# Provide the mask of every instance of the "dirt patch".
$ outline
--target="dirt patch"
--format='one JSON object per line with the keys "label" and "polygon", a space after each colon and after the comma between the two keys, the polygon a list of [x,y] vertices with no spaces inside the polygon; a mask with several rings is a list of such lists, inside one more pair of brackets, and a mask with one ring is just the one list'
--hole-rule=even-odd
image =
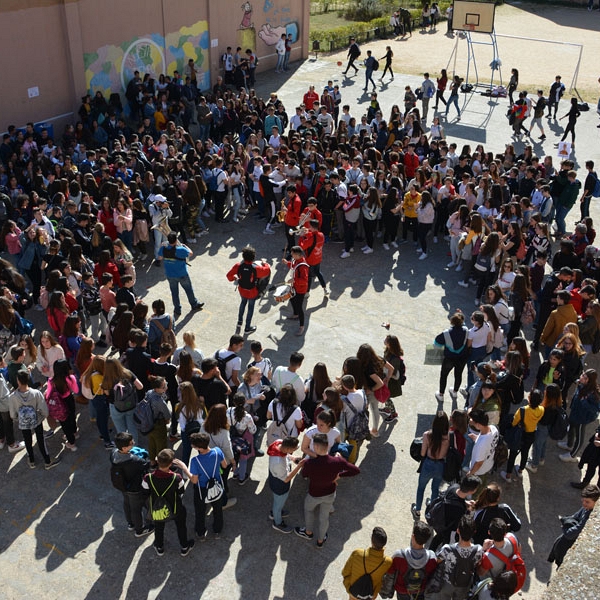
{"label": "dirt patch", "polygon": [[[581,48],[568,44],[582,44],[583,48],[576,84],[577,91],[590,103],[596,103],[600,90],[598,60],[600,53],[600,11],[588,12],[586,8],[548,7],[536,4],[515,4],[497,6],[495,24],[499,56],[502,63],[501,72],[503,83],[507,85],[512,67],[518,68],[520,75],[520,89],[532,89],[543,88],[546,94],[556,75],[560,74],[568,90],[573,82]],[[390,45],[394,53],[393,71],[410,74],[420,74],[428,70],[433,76],[446,67],[450,75],[454,71],[464,78],[467,68],[467,41],[446,35],[446,23],[442,21],[435,32],[414,31],[411,37],[372,41],[368,45],[377,57],[383,56],[386,45]],[[475,48],[475,61],[479,82],[490,82],[492,51],[490,46],[477,44]],[[346,50],[327,55],[332,61],[345,60]],[[473,34],[473,41],[490,42],[490,36],[482,34]],[[475,68],[471,62],[469,81],[476,80]],[[556,43],[519,39],[524,37],[540,40],[550,40]],[[499,74],[497,70],[494,74],[494,83],[499,82]]]}

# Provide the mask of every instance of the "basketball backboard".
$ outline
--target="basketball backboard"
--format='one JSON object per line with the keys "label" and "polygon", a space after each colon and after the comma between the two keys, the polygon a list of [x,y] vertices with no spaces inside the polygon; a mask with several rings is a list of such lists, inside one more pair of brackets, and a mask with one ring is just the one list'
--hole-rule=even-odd
{"label": "basketball backboard", "polygon": [[494,29],[495,2],[479,2],[464,0],[455,0],[452,22],[452,27],[454,30],[484,33],[492,33]]}

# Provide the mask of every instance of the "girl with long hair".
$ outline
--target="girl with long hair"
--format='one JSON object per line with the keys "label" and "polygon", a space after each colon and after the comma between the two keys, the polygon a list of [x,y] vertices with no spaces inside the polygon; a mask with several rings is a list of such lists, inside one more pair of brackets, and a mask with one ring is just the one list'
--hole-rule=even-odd
{"label": "girl with long hair", "polygon": [[68,361],[64,359],[59,359],[54,365],[54,371],[53,376],[48,381],[48,385],[45,396],[47,402],[53,402],[62,403],[66,408],[66,414],[65,418],[59,421],[65,435],[66,441],[65,447],[73,452],[77,450],[76,439],[78,437],[77,430],[74,395],[79,393],[79,388],[75,376],[71,374],[71,369]]}
{"label": "girl with long hair", "polygon": [[190,437],[191,433],[198,432],[206,416],[206,410],[203,397],[197,395],[192,383],[188,381],[184,381],[179,385],[180,401],[177,408],[178,419],[181,433],[182,449],[182,461],[188,465],[191,453],[191,446]]}
{"label": "girl with long hair", "polygon": [[558,456],[564,462],[578,462],[577,454],[585,440],[587,425],[596,421],[600,412],[600,392],[598,388],[597,373],[594,369],[587,369],[581,374],[576,391],[572,399],[569,417],[569,427],[567,441],[558,443],[558,447],[569,451]]}
{"label": "girl with long hair", "polygon": [[[232,445],[237,462],[237,468],[234,469],[233,478],[237,478],[239,485],[244,485],[248,480],[247,468],[248,460],[254,457],[254,435],[257,430],[253,417],[245,410],[246,397],[241,393],[236,393],[233,397],[233,406],[227,409],[227,418],[229,425],[230,435],[232,439]],[[246,442],[246,444],[239,442],[240,438]]]}
{"label": "girl with long hair", "polygon": [[310,421],[314,423],[315,413],[316,406],[322,401],[324,390],[333,384],[328,374],[326,364],[322,362],[317,362],[313,368],[312,375],[305,381],[305,398],[301,404],[301,408],[305,411]]}
{"label": "girl with long hair", "polygon": [[102,393],[107,397],[109,404],[109,412],[117,433],[128,431],[133,434],[137,434],[137,426],[133,418],[135,408],[122,412],[116,409],[114,404],[116,388],[121,388],[119,393],[123,395],[131,384],[136,390],[143,390],[143,385],[132,372],[122,366],[117,358],[107,358],[105,362],[104,373],[101,386]]}
{"label": "girl with long hair", "polygon": [[424,190],[421,195],[421,199],[420,203],[417,207],[417,221],[418,237],[421,248],[421,255],[418,260],[421,260],[427,258],[427,236],[433,225],[435,218],[435,209],[432,197],[430,191]]}
{"label": "girl with long hair", "polygon": [[539,466],[543,465],[545,461],[546,446],[550,429],[557,419],[562,408],[562,396],[560,386],[554,383],[551,383],[546,386],[542,403],[544,409],[544,413],[538,425],[533,446],[532,456],[531,460],[527,462],[526,468],[532,473],[536,473]]}
{"label": "girl with long hair", "polygon": [[369,187],[366,192],[362,206],[362,220],[366,241],[366,245],[361,249],[365,255],[373,252],[374,235],[377,221],[381,215],[382,203],[376,187]]}
{"label": "girl with long hair", "polygon": [[112,332],[112,345],[117,348],[120,354],[123,354],[129,347],[129,334],[133,326],[134,319],[133,312],[126,310],[120,316]]}
{"label": "girl with long hair", "polygon": [[328,452],[331,452],[332,448],[341,441],[340,431],[335,427],[336,421],[335,414],[331,411],[327,409],[320,411],[315,420],[315,424],[306,430],[302,441],[301,448],[303,453],[312,458],[318,457],[314,450],[313,439],[314,435],[320,433],[327,436],[328,444]]}
{"label": "girl with long hair", "polygon": [[40,341],[37,354],[36,365],[41,374],[46,378],[53,377],[53,365],[57,360],[65,358],[64,350],[52,334],[48,331],[44,330],[40,335]]}
{"label": "girl with long hair", "polygon": [[[115,446],[111,440],[108,425],[109,415],[109,406],[107,397],[103,392],[101,387],[104,375],[105,357],[101,355],[94,355],[91,362],[88,367],[83,373],[81,377],[81,388],[84,395],[91,396],[91,406],[94,410],[96,423],[97,428],[107,450],[112,450]],[[90,408],[90,415],[92,413]]]}
{"label": "girl with long hair", "polygon": [[[361,373],[361,385],[367,397],[370,410],[370,419],[372,419],[371,436],[376,437],[380,436],[378,432],[380,415],[379,414],[379,404],[374,392],[386,386],[389,380],[389,376],[384,373],[393,373],[393,366],[383,359],[378,356],[370,344],[362,344],[359,348],[356,356],[358,360]],[[357,381],[357,389],[359,384]]]}
{"label": "girl with long hair", "polygon": [[64,293],[60,291],[54,291],[50,296],[46,313],[49,324],[53,330],[57,338],[62,334],[66,320],[70,313],[70,311],[66,303]]}
{"label": "girl with long hair", "polygon": [[411,512],[415,521],[420,520],[422,503],[426,486],[431,480],[431,501],[435,500],[439,494],[439,488],[443,480],[444,463],[449,447],[449,420],[447,414],[442,411],[438,411],[435,416],[430,429],[423,434],[423,441],[421,451],[422,462],[421,462],[415,503],[411,504]]}
{"label": "girl with long hair", "polygon": [[474,506],[474,515],[476,532],[473,538],[473,543],[482,545],[485,540],[489,537],[489,526],[492,520],[496,518],[500,518],[506,523],[509,531],[516,532],[521,529],[521,521],[508,504],[500,503],[501,493],[501,489],[497,484],[492,482],[485,487],[477,499]]}
{"label": "girl with long hair", "polygon": [[383,359],[393,367],[393,371],[389,374],[388,387],[390,392],[390,396],[381,410],[385,415],[384,422],[390,423],[394,422],[399,418],[392,398],[397,397],[402,395],[402,386],[406,379],[406,369],[403,358],[404,352],[400,344],[398,337],[390,334],[384,340],[384,352]]}
{"label": "girl with long hair", "polygon": [[571,385],[575,383],[580,376],[583,368],[582,361],[585,351],[577,335],[569,332],[564,334],[556,343],[555,348],[563,351],[563,357],[562,361],[563,371],[563,384],[562,388],[563,404],[566,408],[566,403]]}

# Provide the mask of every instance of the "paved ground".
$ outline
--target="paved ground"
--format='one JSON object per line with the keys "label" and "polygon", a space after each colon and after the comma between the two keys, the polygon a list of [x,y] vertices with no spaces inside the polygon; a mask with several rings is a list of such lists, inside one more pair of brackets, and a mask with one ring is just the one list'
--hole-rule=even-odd
{"label": "paved ground", "polygon": [[[371,257],[356,253],[349,260],[339,261],[339,245],[326,246],[323,270],[333,290],[328,302],[318,290],[308,300],[307,336],[299,340],[282,317],[290,309],[265,299],[256,312],[257,336],[277,365],[285,362],[291,350],[301,349],[307,358],[301,374],[308,375],[316,361],[326,361],[332,376],[339,374],[342,361],[366,341],[380,349],[386,332],[380,324],[387,320],[405,348],[408,380],[399,403],[401,418],[395,427],[382,428],[381,437],[366,446],[360,459],[361,476],[341,483],[328,541],[322,551],[293,535],[285,536],[273,531],[267,518],[271,494],[265,486],[267,459],[256,459],[251,482],[238,490],[235,481],[231,486],[239,504],[225,513],[225,531],[221,540],[210,539],[185,558],[179,558],[174,527],[168,527],[166,556],[158,558],[150,547],[151,539],[136,540],[127,532],[118,494],[110,485],[107,456],[83,407],[79,419],[82,434],[79,453],[63,455],[63,463],[51,472],[27,469],[25,456],[0,453],[0,489],[3,598],[14,600],[42,591],[44,598],[166,598],[181,597],[306,600],[335,600],[344,597],[340,571],[350,550],[368,543],[371,527],[383,524],[389,535],[389,552],[408,544],[412,522],[409,510],[417,485],[416,464],[407,456],[411,438],[427,428],[435,411],[438,367],[423,365],[425,344],[446,326],[446,316],[455,308],[472,309],[472,293],[456,286],[458,275],[443,268],[448,259],[446,244],[434,245],[427,261],[417,261],[411,245],[394,254],[384,251],[378,241]],[[265,237],[252,217],[238,225],[211,226],[211,233],[198,248],[191,268],[198,297],[207,304],[204,312],[182,316],[177,329],[193,328],[205,354],[224,346],[234,327],[239,296],[223,276],[246,243],[254,243],[260,255],[276,262],[281,255],[283,233]],[[503,497],[524,520],[520,536],[529,573],[522,597],[538,599],[552,571],[545,559],[558,530],[555,515],[578,509],[578,494],[565,483],[577,476],[576,466],[561,463],[551,442],[545,467],[506,489]],[[476,95],[460,98],[465,104],[462,122],[447,125],[447,136],[460,143],[480,143],[498,152],[509,139],[505,99],[498,103]],[[319,86],[332,77],[341,84],[345,102],[350,101],[354,115],[363,111],[362,79],[342,80],[332,59],[307,62],[288,76],[262,75],[261,94],[277,89],[287,106],[293,107],[311,82]],[[592,112],[583,115],[578,125],[577,162],[599,158],[597,116]],[[138,292],[150,299],[163,296],[171,306],[162,270],[139,267]],[[393,85],[382,88],[380,98],[386,116],[406,83],[420,83],[414,76],[397,76]],[[290,524],[302,524],[303,481],[296,480],[289,499]],[[553,151],[551,135],[544,146],[534,145],[538,155]],[[62,449],[57,436],[48,442],[53,454]],[[187,506],[192,507],[191,491],[187,490]],[[274,279],[281,280],[284,274],[278,268]],[[596,204],[591,214],[600,219]]]}

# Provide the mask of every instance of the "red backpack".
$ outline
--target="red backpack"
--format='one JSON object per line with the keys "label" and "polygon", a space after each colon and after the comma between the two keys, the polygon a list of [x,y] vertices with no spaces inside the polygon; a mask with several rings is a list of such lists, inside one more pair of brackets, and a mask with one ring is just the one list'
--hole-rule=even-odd
{"label": "red backpack", "polygon": [[514,535],[509,533],[504,537],[511,542],[513,549],[513,553],[510,557],[505,556],[502,552],[493,546],[487,552],[505,563],[505,571],[513,571],[517,577],[517,585],[515,589],[515,592],[519,591],[523,586],[525,582],[527,573],[525,564],[518,547],[518,543]]}

